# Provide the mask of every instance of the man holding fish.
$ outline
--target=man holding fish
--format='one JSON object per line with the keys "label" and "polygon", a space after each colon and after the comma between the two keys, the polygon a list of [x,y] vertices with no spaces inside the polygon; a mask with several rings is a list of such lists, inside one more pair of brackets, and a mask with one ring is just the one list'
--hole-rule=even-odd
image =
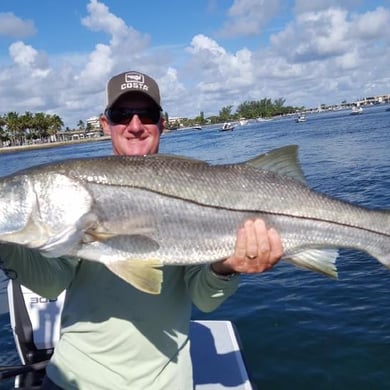
{"label": "man holding fish", "polygon": [[[47,374],[42,389],[193,389],[188,333],[192,302],[202,311],[209,312],[215,309],[237,290],[240,273],[260,273],[271,269],[279,260],[283,253],[281,240],[275,229],[268,229],[261,219],[249,219],[238,229],[234,252],[227,259],[210,264],[171,266],[162,267],[163,283],[158,293],[148,294],[148,286],[137,288],[139,280],[132,285],[117,277],[108,265],[72,257],[48,258],[33,250],[21,246],[6,244],[0,246],[1,265],[5,272],[30,289],[47,298],[56,298],[63,290],[67,290],[62,316],[61,337],[47,369]],[[131,71],[115,75],[107,84],[107,107],[100,120],[105,134],[110,134],[114,155],[146,155],[158,153],[160,138],[164,125],[158,84],[150,77],[140,72]]]}

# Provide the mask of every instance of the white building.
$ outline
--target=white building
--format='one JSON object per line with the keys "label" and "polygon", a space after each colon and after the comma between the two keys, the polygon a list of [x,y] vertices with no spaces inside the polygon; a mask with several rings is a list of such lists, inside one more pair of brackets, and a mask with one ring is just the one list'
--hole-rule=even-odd
{"label": "white building", "polygon": [[86,122],[87,126],[88,127],[92,130],[100,130],[101,128],[99,118],[99,116],[95,116],[88,118]]}

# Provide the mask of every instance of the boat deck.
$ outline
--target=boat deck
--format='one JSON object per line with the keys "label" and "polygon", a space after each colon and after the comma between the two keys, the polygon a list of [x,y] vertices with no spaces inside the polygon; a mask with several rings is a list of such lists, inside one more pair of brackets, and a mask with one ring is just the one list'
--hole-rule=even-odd
{"label": "boat deck", "polygon": [[193,365],[194,384],[196,390],[220,390],[224,389],[235,390],[249,390],[253,389],[247,371],[242,353],[239,339],[233,323],[229,321],[191,321],[190,333],[191,343],[191,354]]}

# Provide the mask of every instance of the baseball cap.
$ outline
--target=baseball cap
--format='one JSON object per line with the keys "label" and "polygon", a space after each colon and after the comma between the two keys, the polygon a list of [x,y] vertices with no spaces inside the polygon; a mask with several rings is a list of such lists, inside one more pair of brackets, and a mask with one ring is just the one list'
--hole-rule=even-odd
{"label": "baseball cap", "polygon": [[160,94],[158,85],[154,79],[147,75],[136,71],[128,71],[112,77],[108,82],[106,91],[107,95],[107,109],[109,108],[123,95],[130,92],[135,92],[142,93],[148,96],[156,103],[161,111],[161,107]]}

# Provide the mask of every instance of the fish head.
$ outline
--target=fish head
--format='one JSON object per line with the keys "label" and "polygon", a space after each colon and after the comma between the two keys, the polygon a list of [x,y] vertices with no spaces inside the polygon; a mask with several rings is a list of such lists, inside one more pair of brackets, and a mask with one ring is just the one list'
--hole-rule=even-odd
{"label": "fish head", "polygon": [[14,243],[37,249],[49,255],[65,253],[80,240],[84,232],[85,215],[89,213],[93,203],[93,199],[86,188],[78,181],[64,174],[47,170],[13,177],[2,183],[0,190],[1,197],[0,212],[0,241]]}

